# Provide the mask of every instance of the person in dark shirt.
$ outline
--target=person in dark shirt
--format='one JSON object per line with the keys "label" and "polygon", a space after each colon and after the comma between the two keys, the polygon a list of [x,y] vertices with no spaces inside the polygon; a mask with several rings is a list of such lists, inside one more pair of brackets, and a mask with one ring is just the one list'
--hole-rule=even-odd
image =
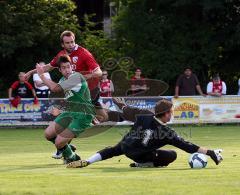
{"label": "person in dark shirt", "polygon": [[19,78],[19,80],[14,82],[9,89],[8,93],[9,99],[12,105],[12,106],[17,107],[20,102],[21,98],[30,98],[34,97],[34,103],[37,104],[38,102],[36,94],[34,89],[30,83],[25,80],[25,74],[24,72],[20,72],[18,76]]}
{"label": "person in dark shirt", "polygon": [[175,92],[175,96],[173,97],[177,98],[180,96],[193,96],[197,94],[196,91],[201,95],[203,96],[207,96],[202,92],[199,82],[199,81],[196,75],[192,73],[192,69],[190,67],[186,67],[184,71],[184,74],[180,75],[177,80],[176,85]]}
{"label": "person in dark shirt", "polygon": [[122,118],[134,122],[132,129],[123,138],[118,144],[112,147],[108,147],[98,152],[86,160],[75,161],[67,165],[68,168],[78,168],[85,167],[95,162],[111,158],[115,156],[124,155],[135,162],[130,164],[131,167],[158,167],[167,166],[177,159],[177,153],[173,150],[166,150],[158,149],[166,145],[172,145],[189,153],[193,153],[197,152],[205,154],[211,157],[214,162],[218,165],[222,160],[221,149],[215,150],[210,150],[199,146],[185,140],[177,134],[174,130],[167,126],[166,122],[169,122],[172,116],[173,105],[170,101],[163,99],[158,102],[155,107],[155,114],[147,110],[129,107],[119,99],[113,99],[115,104],[123,111]]}

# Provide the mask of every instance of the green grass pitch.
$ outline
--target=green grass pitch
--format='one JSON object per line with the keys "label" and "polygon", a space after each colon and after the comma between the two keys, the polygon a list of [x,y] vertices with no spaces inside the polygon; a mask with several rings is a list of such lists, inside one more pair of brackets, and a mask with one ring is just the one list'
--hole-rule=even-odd
{"label": "green grass pitch", "polygon": [[[224,161],[218,167],[209,158],[207,168],[199,170],[190,169],[187,160],[190,155],[176,148],[178,155],[177,160],[166,168],[129,168],[130,160],[123,156],[100,162],[83,169],[66,169],[61,160],[57,160],[50,158],[55,149],[53,145],[44,139],[42,129],[25,130],[21,129],[0,129],[0,194],[82,194],[86,195],[91,194],[111,195],[124,194],[190,194],[207,194],[211,195],[240,194],[240,126],[228,126],[182,127],[174,128],[183,135],[187,139],[202,146],[213,148],[223,148]],[[77,147],[82,158],[86,158],[106,146],[115,144],[121,139],[121,135],[128,127],[112,128],[107,131],[92,137],[81,139],[77,139],[73,142]],[[169,146],[165,148],[174,148]]]}

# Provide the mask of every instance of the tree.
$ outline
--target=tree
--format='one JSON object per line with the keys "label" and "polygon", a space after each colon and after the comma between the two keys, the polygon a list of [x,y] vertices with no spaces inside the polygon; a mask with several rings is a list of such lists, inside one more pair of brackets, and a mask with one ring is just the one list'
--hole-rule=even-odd
{"label": "tree", "polygon": [[[192,66],[202,82],[203,86],[208,82],[210,75],[214,72],[219,72],[231,87],[233,85],[233,76],[237,78],[239,74],[236,70],[240,71],[239,60],[239,35],[240,14],[238,1],[233,1],[223,0],[219,1],[195,0],[125,0],[123,1],[117,1],[120,6],[119,13],[115,20],[115,31],[119,46],[125,54],[134,58],[136,65],[142,67],[144,73],[150,78],[161,79],[170,84],[170,90],[169,94],[173,94],[176,77],[181,73],[184,67],[188,66]],[[229,88],[230,93],[236,92],[236,83],[235,87]]]}
{"label": "tree", "polygon": [[29,0],[9,0],[9,1],[0,1],[0,18],[1,16],[0,25],[1,26],[0,33],[0,61],[2,69],[0,75],[0,88],[4,90],[2,94],[6,94],[5,89],[9,87],[8,84],[12,81],[17,79],[16,77],[19,71],[25,71],[33,68],[36,62],[43,61],[49,62],[49,61],[56,53],[60,48],[59,36],[61,32],[67,29],[71,30],[78,34],[80,33],[77,18],[73,13],[75,6],[71,1],[65,0],[37,0],[33,1]]}

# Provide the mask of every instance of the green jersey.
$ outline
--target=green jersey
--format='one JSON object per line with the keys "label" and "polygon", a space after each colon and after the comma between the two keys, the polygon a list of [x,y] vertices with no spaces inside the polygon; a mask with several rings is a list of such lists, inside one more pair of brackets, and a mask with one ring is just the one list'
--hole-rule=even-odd
{"label": "green jersey", "polygon": [[88,85],[83,75],[77,72],[75,72],[70,75],[68,79],[65,79],[64,77],[60,79],[59,84],[64,91],[65,97],[67,101],[68,106],[68,110],[72,112],[78,112],[90,114],[94,114],[94,108],[91,101],[90,91],[89,90]]}
{"label": "green jersey", "polygon": [[82,74],[78,73],[79,72],[75,72],[71,74],[68,79],[66,79],[63,77],[60,79],[59,84],[64,91],[65,97],[68,101],[78,102],[82,103],[83,102],[90,103],[91,101],[90,92],[88,88],[88,85],[85,79]]}
{"label": "green jersey", "polygon": [[62,78],[60,79],[59,84],[63,90],[65,95],[66,101],[64,107],[64,112],[59,115],[55,120],[55,122],[65,129],[66,128],[67,128],[71,131],[77,136],[87,128],[91,127],[91,123],[93,118],[95,114],[95,110],[93,105],[92,105],[90,93],[87,83],[83,75],[77,72],[75,72],[70,75],[68,79]]}

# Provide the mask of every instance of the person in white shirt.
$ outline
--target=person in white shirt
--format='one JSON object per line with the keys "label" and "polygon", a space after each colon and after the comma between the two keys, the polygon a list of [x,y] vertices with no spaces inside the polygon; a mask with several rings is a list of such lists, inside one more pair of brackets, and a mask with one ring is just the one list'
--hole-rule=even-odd
{"label": "person in white shirt", "polygon": [[[49,89],[42,81],[38,74],[37,73],[33,75],[33,77],[34,85],[36,90],[36,94],[38,98],[48,98],[49,94],[50,94],[50,90]],[[46,73],[45,71],[44,76],[50,80],[51,80],[51,77],[49,73],[47,71]],[[42,66],[43,66],[46,64],[43,62],[38,63]]]}
{"label": "person in white shirt", "polygon": [[240,95],[240,79],[239,77],[238,84],[239,88],[238,95]]}
{"label": "person in white shirt", "polygon": [[226,85],[224,81],[221,81],[219,74],[215,74],[212,79],[212,81],[208,83],[207,88],[207,94],[213,96],[217,97],[221,97],[222,95],[226,95],[226,91],[227,89]]}

